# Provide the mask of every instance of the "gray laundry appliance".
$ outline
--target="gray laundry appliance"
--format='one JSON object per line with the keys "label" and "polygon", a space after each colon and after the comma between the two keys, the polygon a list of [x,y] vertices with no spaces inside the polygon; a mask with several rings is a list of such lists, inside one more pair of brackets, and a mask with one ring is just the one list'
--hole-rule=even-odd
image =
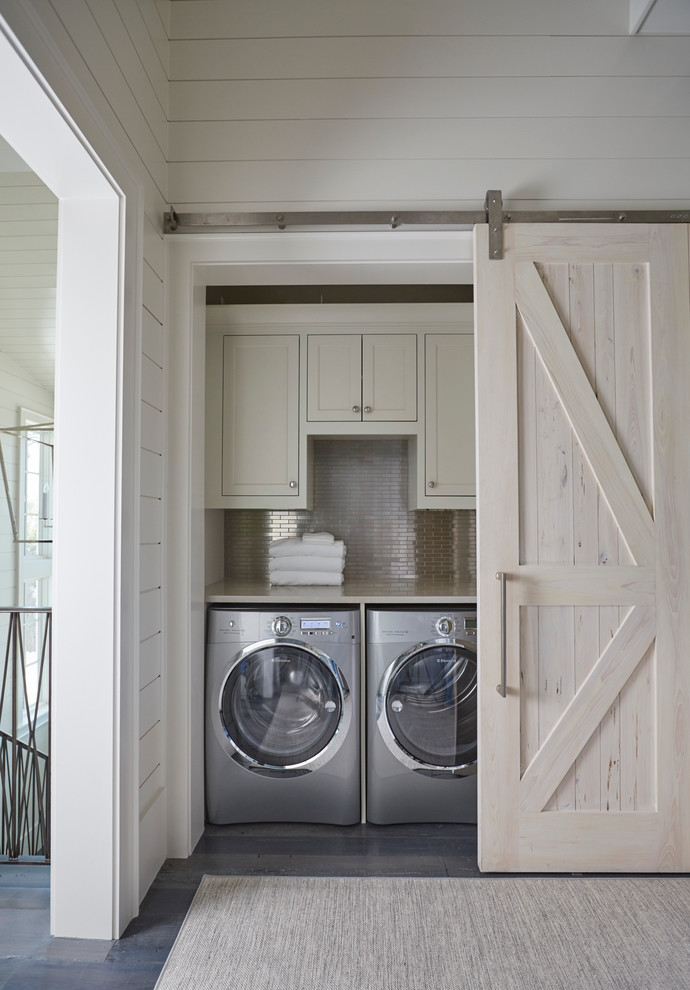
{"label": "gray laundry appliance", "polygon": [[209,606],[207,617],[206,690],[206,800],[208,821],[218,824],[270,821],[352,824],[360,822],[360,611],[340,608],[289,607],[237,607]]}
{"label": "gray laundry appliance", "polygon": [[371,608],[366,611],[367,716],[367,755],[366,820],[376,824],[423,822],[477,822],[477,738],[476,703],[477,691],[476,606],[469,605],[460,607]]}

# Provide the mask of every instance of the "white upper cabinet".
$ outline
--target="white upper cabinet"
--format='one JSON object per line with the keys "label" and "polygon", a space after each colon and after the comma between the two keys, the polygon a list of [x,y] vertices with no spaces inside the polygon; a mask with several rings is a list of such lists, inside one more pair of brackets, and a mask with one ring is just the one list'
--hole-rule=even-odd
{"label": "white upper cabinet", "polygon": [[307,417],[309,422],[415,422],[417,418],[417,335],[413,334],[310,334],[308,340],[308,367],[307,376],[308,406]]}
{"label": "white upper cabinet", "polygon": [[426,334],[425,341],[426,407],[425,426],[425,496],[429,498],[441,498],[445,496],[475,496],[474,391],[474,342],[472,334]]}
{"label": "white upper cabinet", "polygon": [[393,305],[321,305],[211,306],[207,307],[206,374],[206,508],[309,509],[313,507],[313,450],[316,437],[398,437],[408,438],[409,509],[473,509],[475,505],[474,398],[472,304]]}
{"label": "white upper cabinet", "polygon": [[412,334],[364,334],[362,340],[362,409],[364,421],[377,421],[408,422],[417,420],[417,336]]}
{"label": "white upper cabinet", "polygon": [[214,339],[208,353],[207,484],[207,507],[269,507],[285,500],[292,502],[300,496],[299,449],[299,334],[271,334],[267,335],[225,335]]}
{"label": "white upper cabinet", "polygon": [[222,467],[222,495],[257,494],[298,495],[298,444],[299,338],[295,335],[271,336],[228,336],[224,338],[223,360]]}
{"label": "white upper cabinet", "polygon": [[326,422],[361,421],[361,336],[357,334],[344,334],[322,335],[318,334],[308,336],[308,363],[307,376],[308,420]]}

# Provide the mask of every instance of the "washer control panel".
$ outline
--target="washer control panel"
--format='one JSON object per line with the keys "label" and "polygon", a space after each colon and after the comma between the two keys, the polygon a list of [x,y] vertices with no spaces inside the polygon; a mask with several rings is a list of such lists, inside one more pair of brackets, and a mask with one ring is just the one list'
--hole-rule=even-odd
{"label": "washer control panel", "polygon": [[302,635],[319,637],[332,635],[333,631],[333,620],[329,617],[300,617],[300,631]]}
{"label": "washer control panel", "polygon": [[358,614],[348,610],[312,611],[287,609],[271,614],[264,613],[262,624],[265,638],[274,637],[280,639],[300,640],[316,644],[320,641],[324,646],[328,642],[329,646],[358,641]]}
{"label": "washer control panel", "polygon": [[270,611],[260,608],[235,609],[214,604],[208,608],[207,642],[248,645],[263,640],[274,639],[288,639],[312,642],[321,641],[324,646],[328,642],[329,646],[359,643],[360,609],[300,607],[298,611],[290,604],[285,603]]}

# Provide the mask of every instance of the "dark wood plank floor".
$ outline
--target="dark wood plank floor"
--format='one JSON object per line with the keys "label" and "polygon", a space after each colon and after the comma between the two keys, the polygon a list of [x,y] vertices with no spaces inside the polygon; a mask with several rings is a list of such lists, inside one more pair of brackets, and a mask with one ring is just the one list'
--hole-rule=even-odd
{"label": "dark wood plank floor", "polygon": [[51,938],[49,934],[49,868],[0,864],[0,990],[152,990],[203,875],[368,876],[477,876],[476,827],[469,825],[332,826],[265,824],[259,825],[208,826],[193,855],[187,860],[167,860],[142,904],[139,916],[130,924],[121,939],[116,942]]}

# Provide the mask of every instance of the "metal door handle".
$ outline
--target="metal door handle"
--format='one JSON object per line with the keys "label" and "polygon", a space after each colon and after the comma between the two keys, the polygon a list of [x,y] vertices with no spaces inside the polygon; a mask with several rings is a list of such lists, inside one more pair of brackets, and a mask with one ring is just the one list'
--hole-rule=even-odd
{"label": "metal door handle", "polygon": [[368,406],[364,406],[364,413],[366,414],[370,414],[372,411],[372,407]]}
{"label": "metal door handle", "polygon": [[506,573],[498,571],[494,577],[501,582],[501,681],[496,688],[497,691],[504,699],[507,695],[507,663],[506,640]]}

